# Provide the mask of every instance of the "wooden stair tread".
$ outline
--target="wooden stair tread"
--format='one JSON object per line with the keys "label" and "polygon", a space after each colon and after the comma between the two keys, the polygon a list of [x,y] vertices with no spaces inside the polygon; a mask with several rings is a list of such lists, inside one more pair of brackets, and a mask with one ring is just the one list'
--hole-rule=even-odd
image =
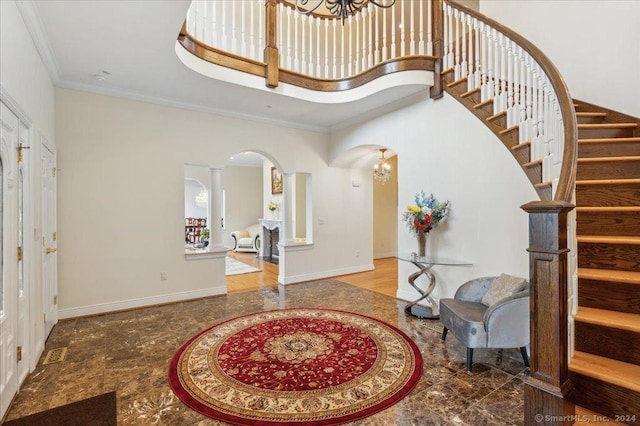
{"label": "wooden stair tread", "polygon": [[577,159],[578,163],[599,162],[610,162],[633,161],[640,161],[640,156],[624,156],[620,157],[604,157],[582,158]]}
{"label": "wooden stair tread", "polygon": [[578,268],[578,278],[609,281],[630,284],[635,284],[640,285],[640,272],[628,271],[589,268]]}
{"label": "wooden stair tread", "polygon": [[552,186],[552,182],[550,181],[546,181],[544,182],[537,183],[533,186],[536,188],[541,188],[550,187]]}
{"label": "wooden stair tread", "polygon": [[533,161],[522,164],[522,167],[532,167],[543,164],[542,163],[542,160],[537,160]]}
{"label": "wooden stair tread", "polygon": [[462,83],[463,83],[467,82],[467,78],[465,77],[461,79],[460,79],[447,84],[447,87],[452,88],[450,87],[454,87]]}
{"label": "wooden stair tread", "polygon": [[470,90],[461,94],[460,97],[465,98],[470,96],[481,91],[481,89],[480,88],[476,88],[471,90]]}
{"label": "wooden stair tread", "polygon": [[638,127],[637,123],[615,122],[611,123],[596,123],[582,124],[578,124],[578,129],[596,129],[629,128],[633,128]]}
{"label": "wooden stair tread", "polygon": [[497,113],[486,118],[487,121],[492,121],[502,117],[506,116],[507,112],[508,111],[501,111]]}
{"label": "wooden stair tread", "polygon": [[576,116],[581,117],[604,117],[608,114],[605,112],[576,112]]}
{"label": "wooden stair tread", "polygon": [[604,207],[596,206],[590,207],[577,207],[575,211],[584,212],[640,212],[640,206],[608,206]]}
{"label": "wooden stair tread", "polygon": [[570,371],[616,385],[636,392],[640,392],[640,366],[595,355],[578,351],[575,351],[573,356],[570,361],[569,366]]}
{"label": "wooden stair tread", "polygon": [[615,185],[640,184],[640,179],[596,179],[592,180],[577,180],[575,185]]}
{"label": "wooden stair tread", "polygon": [[607,327],[630,331],[636,333],[640,333],[640,315],[636,314],[600,309],[580,306],[574,318],[575,322],[582,322]]}
{"label": "wooden stair tread", "polygon": [[508,133],[519,130],[519,125],[515,125],[513,126],[512,126],[500,131],[499,134],[502,135],[508,134]]}
{"label": "wooden stair tread", "polygon": [[489,104],[493,103],[493,98],[489,99],[488,99],[480,103],[473,106],[474,109],[480,109]]}
{"label": "wooden stair tread", "polygon": [[600,236],[584,235],[580,235],[576,237],[578,242],[587,243],[598,243],[621,244],[627,244],[640,245],[640,237],[626,236]]}
{"label": "wooden stair tread", "polygon": [[523,149],[527,147],[530,147],[531,143],[530,141],[526,141],[513,146],[510,148],[512,151],[516,151],[520,149]]}
{"label": "wooden stair tread", "polygon": [[442,71],[441,70],[441,75],[444,75],[450,72],[454,72],[454,68],[452,67],[447,69],[446,69]]}
{"label": "wooden stair tread", "polygon": [[619,138],[592,138],[578,139],[578,143],[586,144],[593,143],[633,143],[640,142],[640,137],[621,137]]}
{"label": "wooden stair tread", "polygon": [[602,414],[592,411],[580,406],[576,405],[575,408],[575,414],[578,420],[574,424],[574,426],[578,426],[591,425],[595,423],[600,423],[605,422],[609,425],[624,425],[624,423],[617,422],[610,418]]}

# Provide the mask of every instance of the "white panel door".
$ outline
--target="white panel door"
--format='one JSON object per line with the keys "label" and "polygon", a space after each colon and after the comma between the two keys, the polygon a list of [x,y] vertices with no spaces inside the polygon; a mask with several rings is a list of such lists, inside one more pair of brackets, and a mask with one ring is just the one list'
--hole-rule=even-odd
{"label": "white panel door", "polygon": [[17,361],[16,351],[17,343],[17,323],[18,309],[16,269],[17,263],[17,247],[15,230],[17,220],[15,212],[15,149],[17,145],[19,129],[19,120],[4,104],[0,104],[0,216],[2,223],[0,234],[0,266],[2,270],[0,274],[0,419],[4,415],[10,403],[18,388]]}
{"label": "white panel door", "polygon": [[58,320],[57,303],[57,273],[56,220],[56,157],[54,148],[48,145],[46,141],[42,140],[41,148],[42,162],[41,175],[42,179],[41,183],[42,191],[42,219],[43,241],[42,267],[43,279],[43,306],[45,314],[45,340]]}
{"label": "white panel door", "polygon": [[32,223],[29,219],[32,207],[29,203],[31,196],[29,181],[31,163],[27,150],[29,146],[29,131],[21,122],[18,141],[22,154],[22,161],[18,164],[17,187],[17,243],[19,250],[17,269],[17,290],[18,304],[17,327],[17,343],[20,348],[21,357],[18,361],[18,376],[19,386],[25,380],[29,372],[29,360],[31,356],[30,331],[30,283],[29,268],[32,251],[28,237],[34,233],[27,233],[28,225]]}

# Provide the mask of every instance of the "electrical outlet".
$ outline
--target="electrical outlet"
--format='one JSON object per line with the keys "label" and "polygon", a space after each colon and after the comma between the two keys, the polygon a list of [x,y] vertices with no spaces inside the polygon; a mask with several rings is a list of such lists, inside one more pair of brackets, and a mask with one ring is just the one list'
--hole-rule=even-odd
{"label": "electrical outlet", "polygon": [[160,275],[160,280],[163,281],[167,281],[167,276],[166,272],[161,272]]}

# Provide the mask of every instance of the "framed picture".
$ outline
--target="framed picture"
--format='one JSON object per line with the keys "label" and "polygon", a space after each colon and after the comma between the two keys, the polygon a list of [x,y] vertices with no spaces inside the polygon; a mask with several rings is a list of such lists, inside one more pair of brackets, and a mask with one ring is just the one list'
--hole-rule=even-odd
{"label": "framed picture", "polygon": [[271,169],[271,184],[272,194],[282,194],[283,190],[283,180],[282,176],[277,170],[274,166]]}

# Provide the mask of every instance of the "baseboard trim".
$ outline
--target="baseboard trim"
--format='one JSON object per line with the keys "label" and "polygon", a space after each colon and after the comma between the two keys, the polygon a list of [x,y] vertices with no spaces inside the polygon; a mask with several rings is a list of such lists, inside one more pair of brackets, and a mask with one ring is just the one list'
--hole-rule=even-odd
{"label": "baseboard trim", "polygon": [[309,281],[328,278],[355,273],[364,272],[374,270],[374,264],[368,264],[366,265],[362,265],[356,266],[313,273],[290,276],[279,275],[278,278],[279,283],[284,285]]}
{"label": "baseboard trim", "polygon": [[386,253],[382,253],[374,254],[374,260],[376,259],[380,259],[397,257],[397,253],[395,252],[388,252]]}
{"label": "baseboard trim", "polygon": [[142,307],[194,299],[211,296],[222,295],[227,293],[226,286],[193,291],[184,292],[120,301],[86,306],[74,308],[62,309],[58,311],[58,319],[64,319],[92,315]]}

